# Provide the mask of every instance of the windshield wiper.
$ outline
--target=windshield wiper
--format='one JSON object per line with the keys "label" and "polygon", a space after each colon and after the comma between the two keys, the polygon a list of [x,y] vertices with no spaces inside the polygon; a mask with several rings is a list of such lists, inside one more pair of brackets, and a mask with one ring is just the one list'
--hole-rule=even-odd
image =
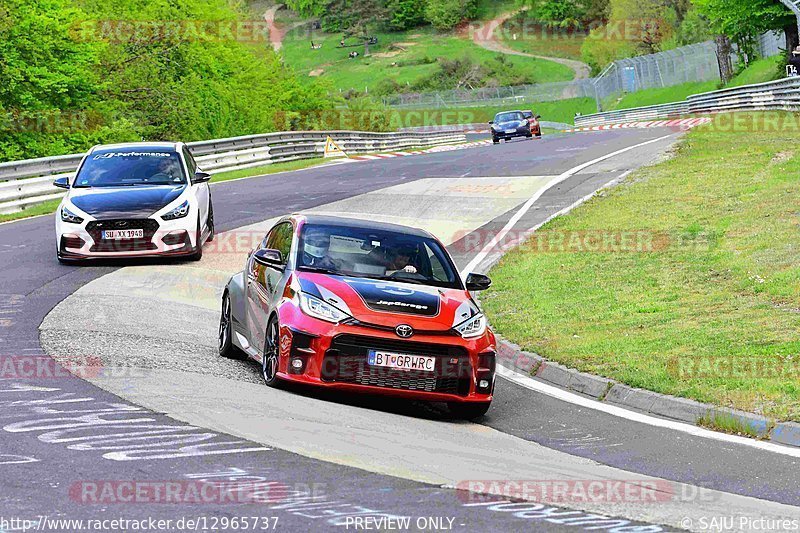
{"label": "windshield wiper", "polygon": [[297,267],[299,270],[311,272],[328,274],[337,275],[344,275],[339,272],[335,270],[321,267],[304,265]]}

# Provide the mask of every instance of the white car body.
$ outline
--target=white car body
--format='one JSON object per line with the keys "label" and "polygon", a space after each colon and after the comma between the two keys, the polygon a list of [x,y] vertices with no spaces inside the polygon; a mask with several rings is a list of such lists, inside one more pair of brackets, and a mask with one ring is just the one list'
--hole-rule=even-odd
{"label": "white car body", "polygon": [[[213,209],[207,175],[195,180],[195,172],[201,172],[184,143],[127,143],[114,145],[95,146],[84,157],[74,177],[69,180],[69,188],[55,215],[56,246],[59,261],[98,258],[134,257],[168,255],[184,255],[198,260],[202,254],[202,245],[213,237]],[[81,171],[89,158],[111,158],[117,155],[141,155],[131,150],[152,153],[168,153],[170,158],[178,157],[185,179],[180,183],[110,187],[106,186],[81,186]],[[133,231],[143,229],[143,236],[104,239],[108,230]],[[164,220],[163,216],[181,206],[188,202],[188,213],[172,220]],[[64,208],[83,220],[79,222],[64,220]]]}

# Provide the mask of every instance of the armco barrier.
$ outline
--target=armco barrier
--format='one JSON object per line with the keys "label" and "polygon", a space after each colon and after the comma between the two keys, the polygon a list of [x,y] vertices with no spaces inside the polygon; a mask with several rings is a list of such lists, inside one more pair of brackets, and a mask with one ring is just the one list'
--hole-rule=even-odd
{"label": "armco barrier", "polygon": [[581,127],[625,122],[673,118],[685,115],[704,114],[735,111],[791,111],[800,110],[800,77],[792,77],[775,81],[725,89],[689,96],[685,101],[581,116],[575,118],[575,125]]}
{"label": "armco barrier", "polygon": [[[229,171],[289,161],[319,157],[323,154],[326,139],[330,135],[346,153],[364,153],[395,150],[417,146],[431,146],[464,142],[466,137],[461,131],[405,132],[382,133],[347,131],[311,131],[307,132],[281,132],[187,143],[202,170],[213,172]],[[22,210],[30,206],[62,197],[65,193],[52,185],[53,179],[74,173],[84,154],[73,154],[52,157],[0,163],[0,214]]]}

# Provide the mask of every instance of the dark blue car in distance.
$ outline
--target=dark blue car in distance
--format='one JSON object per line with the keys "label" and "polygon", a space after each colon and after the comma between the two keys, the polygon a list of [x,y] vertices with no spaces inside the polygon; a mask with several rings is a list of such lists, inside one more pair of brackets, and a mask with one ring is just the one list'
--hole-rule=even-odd
{"label": "dark blue car in distance", "polygon": [[508,111],[498,113],[495,117],[493,121],[489,122],[491,126],[492,139],[494,144],[498,144],[502,140],[509,140],[513,138],[522,137],[529,139],[533,137],[531,124],[522,111]]}

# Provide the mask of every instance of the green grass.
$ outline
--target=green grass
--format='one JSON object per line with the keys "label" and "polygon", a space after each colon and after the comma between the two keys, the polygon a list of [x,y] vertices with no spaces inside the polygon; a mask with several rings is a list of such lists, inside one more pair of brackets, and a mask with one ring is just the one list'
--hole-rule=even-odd
{"label": "green grass", "polygon": [[445,109],[417,110],[396,110],[400,115],[399,119],[404,126],[412,127],[426,125],[486,123],[494,118],[497,112],[507,109],[529,109],[542,116],[542,120],[572,124],[575,113],[588,114],[596,112],[596,105],[594,100],[590,98],[576,98],[564,100],[547,102],[517,102],[512,105],[501,106],[469,107]]}
{"label": "green grass", "polygon": [[245,169],[226,172],[222,172],[214,174],[211,182],[215,183],[248,177],[265,175],[277,173],[304,169],[324,163],[326,160],[322,158],[312,158],[293,161],[278,163]]}
{"label": "green grass", "polygon": [[708,82],[691,82],[664,88],[648,89],[632,93],[628,93],[618,99],[604,104],[604,110],[608,111],[620,109],[625,109],[681,101],[691,95],[716,90],[719,83],[712,81]]}
{"label": "green grass", "polygon": [[752,427],[747,425],[730,415],[715,414],[711,415],[705,415],[697,420],[697,425],[721,432],[736,435],[745,436],[758,439],[762,436]]}
{"label": "green grass", "polygon": [[513,10],[518,7],[516,0],[478,0],[476,7],[476,20],[490,20],[495,18],[506,12]]}
{"label": "green grass", "polygon": [[[560,31],[556,29],[545,29],[535,26],[532,20],[527,18],[525,13],[521,13],[505,22],[499,34],[503,44],[515,50],[529,54],[570,59],[582,61],[581,48],[586,38],[586,34],[575,32]],[[517,40],[512,39],[516,32]]]}
{"label": "green grass", "polygon": [[[785,115],[792,119],[785,131],[729,131],[730,116],[717,116],[719,129],[697,128],[687,135],[673,159],[636,172],[620,186],[600,194],[570,214],[548,223],[539,234],[548,238],[579,237],[584,230],[612,236],[624,231],[641,231],[656,243],[651,252],[577,251],[575,245],[562,250],[532,245],[511,251],[492,272],[494,287],[482,297],[483,304],[498,333],[548,359],[642,388],[800,422],[800,238],[800,211],[796,200],[800,194],[800,154],[796,141],[799,116]],[[695,374],[689,364],[728,363],[742,375],[712,370]]]}
{"label": "green grass", "polygon": [[785,77],[785,72],[784,68],[786,61],[782,54],[774,57],[757,60],[751,63],[748,67],[738,74],[728,83],[726,87],[734,87],[771,81]]}
{"label": "green grass", "polygon": [[[296,69],[299,74],[307,76],[313,71],[323,68],[320,78],[329,81],[336,90],[374,91],[378,83],[384,79],[391,79],[400,84],[411,84],[437,71],[436,59],[441,58],[459,58],[466,55],[478,62],[488,61],[500,55],[477,46],[468,37],[437,33],[430,28],[422,28],[410,32],[378,34],[379,44],[370,48],[370,57],[363,56],[364,47],[342,49],[337,47],[342,35],[319,33],[313,37],[314,42],[323,44],[322,50],[311,50],[307,30],[296,30],[288,34],[284,42],[283,53],[286,63]],[[568,67],[549,61],[513,56],[503,56],[508,63],[515,66],[528,83],[572,80],[574,74]],[[348,52],[356,50],[363,55],[356,59],[348,59]],[[347,42],[358,42],[353,39]]]}
{"label": "green grass", "polygon": [[0,214],[0,223],[15,220],[53,213],[57,208],[60,203],[60,199],[57,199],[34,205],[22,211],[5,214]]}

